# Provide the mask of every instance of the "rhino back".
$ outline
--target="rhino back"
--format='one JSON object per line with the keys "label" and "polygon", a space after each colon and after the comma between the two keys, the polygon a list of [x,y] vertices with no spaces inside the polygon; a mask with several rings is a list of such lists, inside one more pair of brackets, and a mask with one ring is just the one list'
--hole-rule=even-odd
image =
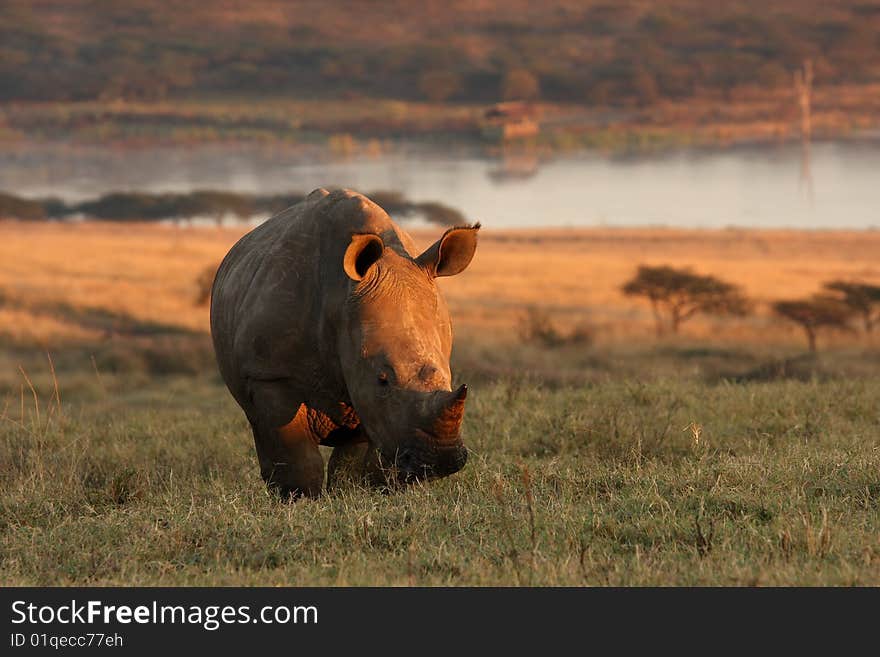
{"label": "rhino back", "polygon": [[346,190],[331,192],[316,190],[304,201],[273,217],[241,238],[223,260],[216,275],[211,303],[211,329],[221,374],[239,403],[245,403],[247,379],[289,379],[293,385],[312,392],[324,390],[332,397],[341,386],[341,375],[335,355],[337,342],[336,327],[348,293],[349,281],[342,268],[343,256],[353,233],[373,233],[381,235],[387,246],[412,258],[413,248],[411,239],[394,224],[383,210],[362,196]]}

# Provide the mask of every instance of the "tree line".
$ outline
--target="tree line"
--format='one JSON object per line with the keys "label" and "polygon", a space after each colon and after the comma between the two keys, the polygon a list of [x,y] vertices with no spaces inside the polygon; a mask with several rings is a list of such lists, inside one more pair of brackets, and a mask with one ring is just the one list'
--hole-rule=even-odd
{"label": "tree line", "polygon": [[[633,277],[622,286],[621,290],[625,296],[643,297],[651,303],[658,337],[668,332],[677,333],[682,323],[698,314],[712,314],[745,316],[754,310],[754,302],[746,297],[739,287],[711,275],[702,275],[685,268],[641,265]],[[880,321],[880,286],[858,281],[833,280],[824,283],[822,291],[805,298],[775,300],[770,305],[775,315],[798,324],[803,329],[810,351],[817,351],[817,334],[830,330],[853,331],[852,321],[858,319],[865,334],[871,334]]]}
{"label": "tree line", "polygon": [[730,91],[738,86],[789,87],[792,72],[807,56],[816,62],[818,79],[856,84],[878,81],[880,9],[874,1],[831,3],[814,0],[743,1],[734,3],[605,1],[543,3],[540,11],[531,10],[527,3],[495,1],[474,12],[465,0],[427,0],[417,3],[371,3],[369,11],[353,11],[347,3],[328,3],[319,11],[299,9],[297,3],[251,0],[246,11],[234,12],[221,3],[158,3],[153,1],[33,3],[28,0],[7,0],[0,15],[0,101],[139,100],[240,94],[322,98],[361,97],[476,102],[539,96],[548,100],[608,105],[650,104],[662,99]]}
{"label": "tree line", "polygon": [[[212,218],[219,223],[229,216],[242,220],[260,216],[269,217],[303,200],[307,194],[296,192],[282,194],[262,195],[210,190],[198,190],[187,193],[166,193],[112,192],[93,199],[70,203],[57,198],[29,199],[0,192],[0,219],[15,219],[29,221],[63,220],[75,217],[104,221],[153,221],[187,219],[198,217]],[[446,226],[466,223],[465,217],[456,209],[435,201],[413,202],[399,192],[379,190],[366,195],[397,219],[405,220],[418,216],[432,223]]]}

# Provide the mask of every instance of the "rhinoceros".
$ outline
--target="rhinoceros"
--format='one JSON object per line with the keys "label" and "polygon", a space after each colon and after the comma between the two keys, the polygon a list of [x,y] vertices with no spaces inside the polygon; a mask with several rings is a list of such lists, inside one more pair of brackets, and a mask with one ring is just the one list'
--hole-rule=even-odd
{"label": "rhinoceros", "polygon": [[212,337],[221,376],[251,425],[262,477],[269,487],[284,496],[318,496],[324,487],[324,463],[318,445],[334,446],[328,469],[328,486],[333,486],[335,474],[354,469],[364,482],[396,484],[448,476],[464,467],[468,455],[460,436],[467,386],[452,391],[450,365],[452,330],[447,306],[434,279],[461,273],[475,254],[479,224],[452,228],[418,256],[411,238],[376,204],[354,191],[317,189],[300,203],[276,215],[238,240],[220,264],[212,287],[210,316]]}

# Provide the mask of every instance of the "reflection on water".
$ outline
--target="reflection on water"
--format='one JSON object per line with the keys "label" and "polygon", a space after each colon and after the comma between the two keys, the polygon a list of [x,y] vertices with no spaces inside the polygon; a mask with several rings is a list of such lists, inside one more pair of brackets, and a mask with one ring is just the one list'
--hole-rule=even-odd
{"label": "reflection on water", "polygon": [[31,197],[52,195],[74,201],[113,190],[176,191],[210,188],[259,193],[307,191],[319,186],[345,186],[364,191],[396,189],[415,201],[437,200],[462,210],[468,218],[498,227],[549,225],[657,225],[713,227],[738,226],[828,228],[833,227],[880,228],[880,142],[813,143],[807,156],[798,144],[611,158],[595,154],[560,157],[539,162],[534,155],[518,154],[497,158],[413,153],[343,161],[309,161],[289,152],[236,147],[164,148],[124,150],[47,147],[0,153],[0,190]]}
{"label": "reflection on water", "polygon": [[497,159],[495,167],[488,170],[487,174],[492,181],[498,183],[515,182],[529,179],[538,174],[540,161],[537,155],[533,150],[515,150],[505,149]]}
{"label": "reflection on water", "polygon": [[801,140],[801,173],[800,178],[801,188],[804,189],[811,208],[813,208],[815,197],[812,170],[811,157],[811,141],[807,138]]}

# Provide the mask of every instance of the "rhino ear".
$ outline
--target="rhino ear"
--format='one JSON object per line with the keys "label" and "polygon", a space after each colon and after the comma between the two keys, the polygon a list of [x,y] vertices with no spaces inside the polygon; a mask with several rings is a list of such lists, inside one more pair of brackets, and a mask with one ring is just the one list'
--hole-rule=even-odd
{"label": "rhino ear", "polygon": [[478,229],[482,226],[478,223],[471,227],[458,227],[447,230],[439,240],[426,250],[416,259],[416,263],[435,277],[456,275],[462,271],[470,264],[476,249]]}
{"label": "rhino ear", "polygon": [[356,282],[362,280],[371,266],[381,257],[385,247],[384,243],[378,235],[372,234],[354,234],[344,256],[343,267],[347,275]]}

